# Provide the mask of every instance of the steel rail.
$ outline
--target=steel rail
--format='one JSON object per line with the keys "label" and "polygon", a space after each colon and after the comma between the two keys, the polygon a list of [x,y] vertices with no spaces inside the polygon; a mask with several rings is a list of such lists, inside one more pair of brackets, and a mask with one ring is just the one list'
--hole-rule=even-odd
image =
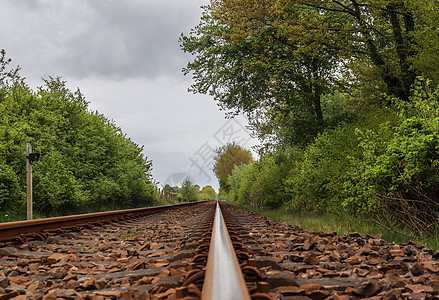
{"label": "steel rail", "polygon": [[251,300],[250,295],[248,290],[237,258],[220,209],[219,202],[217,204],[209,251],[204,282],[202,292],[202,300]]}
{"label": "steel rail", "polygon": [[187,203],[171,205],[122,210],[85,214],[58,217],[32,220],[1,223],[0,226],[0,242],[12,241],[13,240],[24,234],[40,233],[46,230],[62,230],[68,227],[72,227],[89,223],[95,223],[112,221],[120,219],[125,219],[132,218],[152,213],[163,211],[170,208],[195,205],[202,202],[197,202],[195,203]]}

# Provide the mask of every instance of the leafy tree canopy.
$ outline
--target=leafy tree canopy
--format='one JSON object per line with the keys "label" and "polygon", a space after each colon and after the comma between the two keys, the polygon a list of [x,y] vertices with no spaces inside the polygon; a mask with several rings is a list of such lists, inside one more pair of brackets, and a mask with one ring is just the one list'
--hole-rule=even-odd
{"label": "leafy tree canopy", "polygon": [[228,192],[230,186],[228,182],[228,178],[232,173],[235,166],[238,166],[243,164],[247,164],[253,161],[252,155],[249,150],[245,149],[233,142],[234,143],[227,143],[226,145],[219,147],[215,150],[216,154],[214,158],[215,162],[213,170],[218,178],[221,190]]}
{"label": "leafy tree canopy", "polygon": [[214,189],[214,188],[209,185],[208,185],[204,187],[203,187],[200,192],[201,193],[207,194],[212,198],[210,199],[214,199],[216,195],[216,193]]}
{"label": "leafy tree canopy", "polygon": [[[306,145],[325,128],[332,124],[331,116],[326,114],[322,97],[330,91],[339,90],[360,96],[355,100],[369,106],[383,100],[380,94],[385,93],[405,101],[410,101],[410,89],[417,75],[424,75],[439,83],[436,65],[439,36],[436,29],[439,24],[439,5],[437,1],[375,0],[362,1],[352,0],[333,1],[311,0],[213,0],[210,6],[205,7],[201,23],[186,36],[182,35],[180,42],[183,50],[194,55],[194,59],[184,70],[185,74],[192,73],[194,82],[190,90],[196,93],[210,94],[230,114],[245,112],[250,118],[254,131],[261,140],[273,133],[277,140],[285,140],[283,134],[289,134],[293,139],[286,138],[290,144]],[[289,146],[281,143],[281,147]]]}
{"label": "leafy tree canopy", "polygon": [[182,183],[181,191],[180,192],[183,198],[190,202],[194,202],[198,200],[197,194],[198,192],[198,190],[190,180],[186,178]]}

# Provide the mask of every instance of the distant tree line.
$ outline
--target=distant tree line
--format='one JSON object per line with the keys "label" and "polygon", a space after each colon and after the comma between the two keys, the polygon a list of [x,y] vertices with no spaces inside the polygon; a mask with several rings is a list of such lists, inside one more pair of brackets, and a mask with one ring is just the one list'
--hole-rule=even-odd
{"label": "distant tree line", "polygon": [[0,210],[2,214],[12,216],[25,216],[26,190],[26,143],[30,143],[34,151],[41,153],[40,160],[33,163],[34,210],[37,215],[50,216],[108,209],[148,206],[157,198],[151,174],[152,162],[143,155],[142,148],[129,139],[115,123],[101,114],[89,110],[87,102],[79,90],[73,92],[66,87],[66,83],[58,77],[44,80],[44,84],[34,92],[19,75],[19,68],[13,69],[7,68],[10,60],[3,49],[0,54]]}
{"label": "distant tree line", "polygon": [[[201,190],[199,185],[193,184],[187,177],[182,181],[181,186],[173,186],[166,184],[163,188],[163,194],[164,194],[163,198],[173,201],[177,200],[190,202],[201,201],[216,200],[217,194],[213,187],[209,185],[205,186]],[[167,194],[173,197],[166,197]]]}
{"label": "distant tree line", "polygon": [[370,219],[387,226],[409,228],[418,232],[438,228],[439,200],[439,88],[439,51],[439,2],[431,0],[371,0],[363,1],[349,0],[333,1],[311,0],[213,0],[204,10],[200,24],[180,39],[182,49],[195,56],[183,71],[193,76],[194,82],[190,89],[195,93],[209,94],[231,116],[241,113],[248,115],[253,134],[260,139],[259,160],[236,164],[218,178],[227,201],[260,207],[289,207],[299,211],[344,212]]}

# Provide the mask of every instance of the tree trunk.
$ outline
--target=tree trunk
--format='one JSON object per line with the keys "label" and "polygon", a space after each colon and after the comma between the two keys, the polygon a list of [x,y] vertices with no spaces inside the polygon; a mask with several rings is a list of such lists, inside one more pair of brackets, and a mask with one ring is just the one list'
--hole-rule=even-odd
{"label": "tree trunk", "polygon": [[[361,28],[361,32],[364,36],[367,49],[369,55],[373,64],[377,66],[381,71],[383,80],[387,87],[388,93],[392,95],[397,97],[402,100],[407,101],[409,100],[409,94],[403,87],[405,86],[405,82],[398,76],[391,71],[385,61],[383,56],[380,54],[372,36],[371,31],[364,20],[359,4],[354,0],[350,0],[353,5],[355,13],[353,14]],[[396,30],[398,28],[393,28]]]}
{"label": "tree trunk", "polygon": [[[411,64],[408,60],[409,56],[414,55],[413,50],[411,46],[412,42],[409,37],[409,33],[405,35],[408,37],[404,37],[403,32],[396,5],[392,3],[393,4],[388,5],[389,14],[396,46],[396,50],[398,57],[399,61],[399,65],[401,69],[401,86],[399,86],[399,94],[403,95],[400,99],[408,100],[410,93],[411,86],[414,82],[415,78],[415,74],[410,68]],[[413,17],[409,15],[405,15],[404,19],[406,27],[406,31],[410,31],[414,29],[414,24]]]}
{"label": "tree trunk", "polygon": [[323,117],[321,105],[321,97],[323,89],[322,88],[318,82],[320,78],[319,74],[318,59],[314,58],[313,57],[312,64],[313,74],[312,81],[313,87],[312,91],[314,111],[316,119],[318,125],[323,125]]}

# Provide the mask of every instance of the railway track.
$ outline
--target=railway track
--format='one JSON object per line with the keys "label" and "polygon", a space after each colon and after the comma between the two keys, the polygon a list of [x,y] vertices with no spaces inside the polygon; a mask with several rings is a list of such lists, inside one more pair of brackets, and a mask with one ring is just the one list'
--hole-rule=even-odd
{"label": "railway track", "polygon": [[426,299],[439,299],[439,253],[415,243],[393,245],[371,236],[363,237],[355,233],[342,237],[335,234],[305,231],[223,203],[218,208],[216,202],[206,202],[190,205],[110,213],[72,219],[58,219],[48,225],[42,221],[24,224],[20,230],[16,224],[0,224],[0,299],[210,299]]}

